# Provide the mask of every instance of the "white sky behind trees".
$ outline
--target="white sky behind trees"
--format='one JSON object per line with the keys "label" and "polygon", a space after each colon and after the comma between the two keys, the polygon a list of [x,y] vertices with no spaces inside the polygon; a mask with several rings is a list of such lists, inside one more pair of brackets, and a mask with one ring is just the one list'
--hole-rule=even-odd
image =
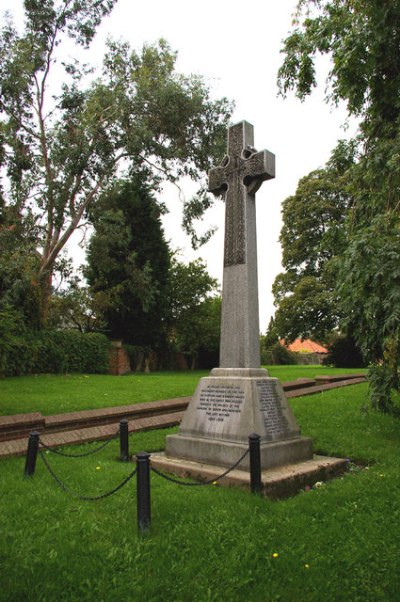
{"label": "white sky behind trees", "polygon": [[[83,56],[83,61],[101,65],[107,36],[128,41],[133,48],[140,49],[144,43],[152,43],[163,37],[178,54],[177,70],[185,74],[194,73],[204,76],[209,84],[214,97],[226,96],[236,104],[232,122],[244,120],[254,124],[255,146],[258,150],[266,149],[276,154],[276,178],[264,183],[257,195],[258,266],[260,309],[260,331],[265,332],[274,309],[271,288],[275,277],[281,269],[281,252],[278,240],[281,226],[281,202],[294,193],[299,179],[313,170],[323,166],[339,138],[349,137],[355,130],[354,124],[346,132],[342,129],[346,116],[344,106],[334,108],[325,104],[325,79],[329,63],[321,60],[320,87],[303,104],[292,95],[285,100],[277,96],[276,76],[283,59],[281,53],[282,41],[290,31],[296,0],[248,0],[244,3],[227,0],[204,0],[195,3],[188,0],[119,0],[110,17],[104,20],[90,51]],[[163,218],[165,233],[173,248],[182,248],[181,259],[187,260],[201,257],[206,261],[209,273],[222,283],[224,215],[224,204],[220,201],[207,213],[201,230],[212,224],[219,228],[211,241],[197,251],[191,250],[190,241],[181,228],[181,205],[177,189],[166,185],[162,198],[171,212]],[[9,10],[20,23],[23,16],[23,0],[0,0],[0,13]],[[188,198],[197,188],[184,183],[183,189]],[[83,261],[84,255],[74,250],[77,261]]]}

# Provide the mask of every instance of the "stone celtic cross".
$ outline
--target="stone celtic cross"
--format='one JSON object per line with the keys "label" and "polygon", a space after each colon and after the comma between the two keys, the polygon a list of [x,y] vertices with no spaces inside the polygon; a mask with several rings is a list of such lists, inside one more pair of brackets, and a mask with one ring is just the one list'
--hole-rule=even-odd
{"label": "stone celtic cross", "polygon": [[220,368],[260,368],[257,262],[255,194],[264,181],[275,177],[275,155],[265,150],[258,152],[254,149],[253,126],[247,122],[243,121],[229,128],[227,154],[219,166],[209,171],[209,191],[217,195],[224,195],[226,204],[225,217],[224,269],[223,282],[222,313],[220,351]]}

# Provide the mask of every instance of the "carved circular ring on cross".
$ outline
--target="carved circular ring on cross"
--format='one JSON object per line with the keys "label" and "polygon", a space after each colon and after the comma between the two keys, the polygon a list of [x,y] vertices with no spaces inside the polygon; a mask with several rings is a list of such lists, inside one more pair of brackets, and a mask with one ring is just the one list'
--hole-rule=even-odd
{"label": "carved circular ring on cross", "polygon": [[244,148],[243,148],[241,155],[242,159],[247,160],[254,154],[257,152],[256,149],[248,145]]}

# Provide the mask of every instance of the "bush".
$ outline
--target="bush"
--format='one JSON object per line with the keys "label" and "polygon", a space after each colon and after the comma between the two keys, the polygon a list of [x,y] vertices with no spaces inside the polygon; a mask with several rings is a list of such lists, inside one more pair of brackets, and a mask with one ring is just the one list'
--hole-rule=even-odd
{"label": "bush", "polygon": [[339,368],[361,368],[366,366],[361,353],[357,347],[353,338],[344,336],[336,339],[333,343],[329,345],[328,350],[329,352],[327,356],[323,361],[324,365],[330,365]]}
{"label": "bush", "polygon": [[392,372],[387,364],[376,364],[370,366],[368,374],[369,388],[369,397],[372,408],[385,413],[389,413],[393,411],[393,405],[392,390],[394,388],[393,376]]}
{"label": "bush", "polygon": [[28,372],[24,366],[30,366],[33,361],[33,355],[30,340],[28,343],[29,334],[24,323],[22,314],[18,310],[6,305],[0,309],[0,376],[11,375]]}
{"label": "bush", "polygon": [[108,364],[109,342],[106,336],[98,333],[82,333],[76,330],[66,330],[62,331],[45,331],[41,333],[40,357],[37,358],[36,372],[62,373],[71,372],[102,373],[108,372]]}
{"label": "bush", "polygon": [[[73,372],[108,373],[108,365],[109,341],[104,335],[95,333],[81,333],[75,330],[34,332],[25,330],[20,334],[15,333],[16,322],[9,319],[7,323],[7,333],[0,332],[5,335],[0,346],[0,373],[5,376],[15,376],[32,373],[60,373]],[[5,330],[4,322],[1,330]]]}
{"label": "bush", "polygon": [[270,356],[270,361],[266,362],[267,364],[280,365],[292,365],[297,364],[296,356],[292,353],[285,347],[278,342],[272,347],[269,352]]}
{"label": "bush", "polygon": [[143,370],[147,358],[153,354],[151,348],[147,346],[143,346],[128,344],[124,344],[123,346],[126,351],[128,355],[132,371],[136,371],[138,372]]}

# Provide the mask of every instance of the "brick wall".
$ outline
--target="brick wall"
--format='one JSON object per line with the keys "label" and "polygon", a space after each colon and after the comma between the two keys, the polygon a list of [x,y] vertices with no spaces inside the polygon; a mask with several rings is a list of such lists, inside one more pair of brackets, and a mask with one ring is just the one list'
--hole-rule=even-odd
{"label": "brick wall", "polygon": [[109,354],[109,370],[110,374],[115,375],[123,375],[131,372],[131,368],[129,359],[128,355],[126,351],[122,346],[122,342],[117,341],[111,343]]}

